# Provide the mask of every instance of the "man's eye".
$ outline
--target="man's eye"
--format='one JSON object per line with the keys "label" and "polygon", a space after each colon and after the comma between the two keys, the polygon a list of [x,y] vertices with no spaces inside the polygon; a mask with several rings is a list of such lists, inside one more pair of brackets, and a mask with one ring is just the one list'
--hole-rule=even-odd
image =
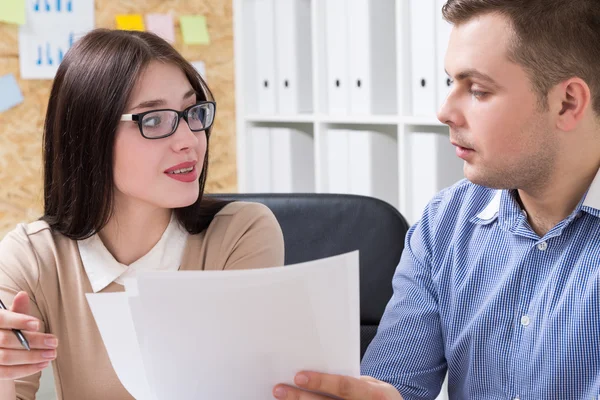
{"label": "man's eye", "polygon": [[469,92],[471,95],[478,99],[481,99],[485,97],[488,93],[486,92],[474,90],[470,89]]}

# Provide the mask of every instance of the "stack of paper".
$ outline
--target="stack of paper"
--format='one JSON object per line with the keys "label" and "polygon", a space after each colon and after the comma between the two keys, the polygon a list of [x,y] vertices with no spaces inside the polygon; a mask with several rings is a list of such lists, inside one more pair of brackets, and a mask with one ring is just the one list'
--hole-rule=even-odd
{"label": "stack of paper", "polygon": [[272,398],[272,389],[276,383],[292,383],[294,375],[303,369],[355,376],[359,376],[360,340],[358,252],[348,254],[290,266],[264,269],[236,271],[204,271],[150,272],[142,274],[125,284],[126,291],[122,293],[87,294],[87,298],[116,373],[126,389],[138,400],[189,399],[251,399],[261,400]]}

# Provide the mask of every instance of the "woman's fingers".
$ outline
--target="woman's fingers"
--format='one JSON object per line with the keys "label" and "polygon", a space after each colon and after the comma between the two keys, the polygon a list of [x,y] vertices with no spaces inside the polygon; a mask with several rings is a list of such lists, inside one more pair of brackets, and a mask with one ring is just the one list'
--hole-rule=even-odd
{"label": "woman's fingers", "polygon": [[35,364],[16,366],[0,366],[0,376],[2,379],[11,380],[17,379],[34,374],[41,371],[49,365],[50,361],[46,361],[44,362]]}
{"label": "woman's fingers", "polygon": [[23,291],[21,291],[14,297],[12,305],[10,311],[22,314],[30,314],[30,301],[29,297],[27,293]]}
{"label": "woman's fingers", "polygon": [[40,321],[33,317],[23,314],[11,311],[4,310],[0,310],[0,329],[16,329],[36,332],[40,330]]}
{"label": "woman's fingers", "polygon": [[[13,380],[37,373],[48,366],[51,361],[55,359],[57,354],[58,340],[54,335],[39,332],[42,328],[40,320],[28,315],[30,311],[30,301],[26,292],[19,292],[14,298],[10,310],[0,310],[0,380]],[[25,350],[15,334],[14,329],[20,330],[28,341],[31,351]]]}
{"label": "woman's fingers", "polygon": [[54,360],[57,353],[56,349],[46,350],[33,350],[29,351],[25,350],[0,349],[0,366],[20,366],[41,363]]}
{"label": "woman's fingers", "polygon": [[[29,332],[23,331],[23,334],[26,338],[31,349],[55,349],[58,345],[58,340],[54,335],[36,332]],[[12,330],[4,330],[0,329],[0,349],[23,349],[22,345]]]}

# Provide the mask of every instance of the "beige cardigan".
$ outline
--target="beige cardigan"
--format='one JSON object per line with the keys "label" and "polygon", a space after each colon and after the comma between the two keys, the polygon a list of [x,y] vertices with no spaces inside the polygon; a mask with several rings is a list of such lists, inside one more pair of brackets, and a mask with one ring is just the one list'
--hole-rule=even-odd
{"label": "beige cardigan", "polygon": [[[32,300],[32,314],[43,322],[43,330],[57,336],[59,341],[57,357],[53,364],[58,398],[63,400],[132,399],[118,379],[111,365],[98,330],[84,295],[93,292],[81,260],[76,242],[52,231],[45,222],[37,221],[29,224],[20,224],[0,242],[0,298],[8,305],[19,291],[26,291]],[[271,211],[265,206],[254,203],[235,202],[223,208],[204,232],[188,237],[180,270],[214,270],[259,268],[281,266],[284,261],[283,237],[280,227]],[[39,386],[40,373],[16,382],[17,399],[34,399]],[[114,282],[100,292],[114,292],[123,290],[123,286]]]}

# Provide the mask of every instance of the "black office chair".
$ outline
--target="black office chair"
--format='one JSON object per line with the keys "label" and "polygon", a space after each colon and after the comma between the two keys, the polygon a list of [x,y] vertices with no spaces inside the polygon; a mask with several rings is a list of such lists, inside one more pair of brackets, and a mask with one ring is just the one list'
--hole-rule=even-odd
{"label": "black office chair", "polygon": [[376,332],[385,307],[392,294],[392,278],[404,247],[404,239],[409,226],[404,218],[394,207],[383,201],[374,198],[354,195],[322,194],[221,194],[210,196],[225,200],[246,201],[263,203],[271,209],[281,226],[285,242],[285,265],[293,264],[336,255],[359,249],[360,274],[361,359]]}

